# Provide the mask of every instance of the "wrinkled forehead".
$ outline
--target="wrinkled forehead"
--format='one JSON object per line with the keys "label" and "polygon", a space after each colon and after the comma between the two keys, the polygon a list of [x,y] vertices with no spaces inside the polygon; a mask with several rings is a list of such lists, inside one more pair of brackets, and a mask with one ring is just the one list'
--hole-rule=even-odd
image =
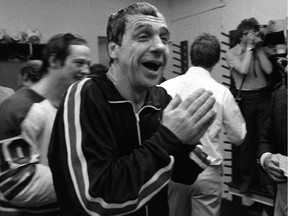
{"label": "wrinkled forehead", "polygon": [[169,32],[167,24],[164,18],[161,14],[157,13],[158,17],[153,16],[149,15],[135,14],[137,15],[128,15],[126,16],[127,20],[126,26],[126,30],[137,28],[138,26],[145,25],[149,25],[155,27],[153,28],[165,29]]}

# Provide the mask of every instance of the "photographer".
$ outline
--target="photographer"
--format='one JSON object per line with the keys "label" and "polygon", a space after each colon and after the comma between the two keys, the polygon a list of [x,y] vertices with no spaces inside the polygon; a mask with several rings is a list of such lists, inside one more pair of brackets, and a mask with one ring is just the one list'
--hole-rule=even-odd
{"label": "photographer", "polygon": [[241,175],[240,193],[247,193],[251,186],[255,186],[262,185],[262,188],[272,196],[272,191],[269,178],[261,170],[257,164],[257,151],[259,143],[259,135],[262,130],[263,123],[267,115],[268,110],[271,97],[271,90],[266,79],[266,75],[272,73],[272,65],[264,51],[262,44],[263,44],[259,27],[259,24],[255,18],[251,18],[241,21],[237,28],[236,35],[237,45],[226,52],[226,60],[231,70],[231,74],[236,88],[236,93],[241,100],[239,103],[240,108],[246,122],[247,129],[247,133],[245,141],[239,148],[239,161],[240,177]]}

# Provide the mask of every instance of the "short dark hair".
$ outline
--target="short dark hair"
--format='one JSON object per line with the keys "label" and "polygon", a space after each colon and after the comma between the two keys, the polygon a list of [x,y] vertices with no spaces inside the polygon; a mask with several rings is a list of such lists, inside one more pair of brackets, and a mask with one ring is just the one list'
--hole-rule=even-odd
{"label": "short dark hair", "polygon": [[191,62],[194,66],[200,66],[204,68],[208,68],[212,67],[219,61],[220,57],[220,43],[216,36],[206,33],[202,33],[204,34],[199,35],[194,41],[191,46],[190,52],[190,56]]}
{"label": "short dark hair", "polygon": [[236,42],[236,43],[240,43],[240,40],[243,35],[243,32],[246,30],[255,30],[253,31],[257,32],[261,29],[260,28],[258,21],[253,17],[251,18],[242,20],[240,24],[237,27],[235,36]]}
{"label": "short dark hair", "polygon": [[56,60],[60,60],[62,66],[64,63],[67,57],[70,53],[70,45],[87,45],[87,41],[79,36],[78,35],[74,35],[70,33],[65,33],[67,34],[58,34],[53,36],[47,43],[43,51],[42,58],[43,62],[42,71],[43,75],[47,73],[48,72],[49,62],[49,58],[53,55]]}
{"label": "short dark hair", "polygon": [[95,63],[91,65],[90,68],[90,75],[87,77],[92,77],[90,78],[94,77],[103,76],[108,70],[108,69],[105,65],[101,64],[100,64]]}
{"label": "short dark hair", "polygon": [[29,60],[21,67],[20,72],[20,73],[22,77],[26,76],[26,78],[34,83],[35,83],[41,79],[43,74],[42,73],[41,69],[42,65],[42,61],[40,60]]}
{"label": "short dark hair", "polygon": [[[134,15],[138,14],[149,15],[156,17],[157,17],[161,14],[156,7],[146,2],[137,2],[139,3],[134,3],[129,5],[126,7],[109,16],[106,32],[108,40],[108,43],[112,41],[121,46],[123,36],[125,32],[126,24],[127,20],[126,15]],[[110,63],[113,61],[110,57]]]}

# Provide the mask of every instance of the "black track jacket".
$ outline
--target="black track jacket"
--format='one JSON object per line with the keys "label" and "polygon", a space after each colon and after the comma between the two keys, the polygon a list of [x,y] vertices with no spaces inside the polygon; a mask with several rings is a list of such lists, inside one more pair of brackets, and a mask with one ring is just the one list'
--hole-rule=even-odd
{"label": "black track jacket", "polygon": [[68,90],[63,103],[58,110],[51,139],[48,156],[57,196],[64,215],[131,215],[168,216],[167,185],[171,178],[176,181],[189,184],[193,183],[201,170],[193,161],[188,158],[191,147],[182,143],[171,131],[161,124],[162,112],[169,102],[171,98],[162,87],[156,87],[148,91],[145,103],[139,113],[135,114],[131,103],[122,97],[108,78],[104,76],[91,79],[85,79],[72,85]]}

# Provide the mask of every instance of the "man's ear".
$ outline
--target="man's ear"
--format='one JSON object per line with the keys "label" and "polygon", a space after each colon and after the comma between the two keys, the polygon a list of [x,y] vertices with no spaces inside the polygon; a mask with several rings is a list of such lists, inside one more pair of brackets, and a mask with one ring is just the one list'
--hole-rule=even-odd
{"label": "man's ear", "polygon": [[119,45],[114,42],[109,42],[108,45],[108,53],[110,58],[114,60],[117,59],[118,59],[119,49]]}
{"label": "man's ear", "polygon": [[55,69],[56,68],[59,66],[59,61],[56,60],[55,55],[51,55],[49,58],[49,63],[50,67]]}

